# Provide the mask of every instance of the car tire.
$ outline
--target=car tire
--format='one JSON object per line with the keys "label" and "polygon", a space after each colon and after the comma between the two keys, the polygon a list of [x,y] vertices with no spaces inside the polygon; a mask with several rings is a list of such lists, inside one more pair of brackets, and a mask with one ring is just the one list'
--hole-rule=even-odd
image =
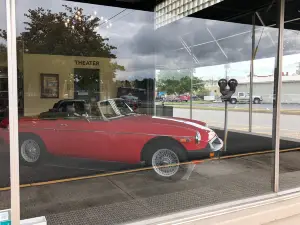
{"label": "car tire", "polygon": [[260,99],[256,98],[255,98],[253,102],[255,104],[260,104]]}
{"label": "car tire", "polygon": [[[185,176],[187,172],[188,164],[179,164],[187,161],[187,157],[185,149],[174,141],[162,141],[165,143],[156,143],[153,145],[149,146],[149,151],[147,151],[145,162],[147,166],[151,166],[152,168],[150,172],[152,176],[156,179],[166,181],[176,181],[180,180]],[[172,164],[177,166],[168,166]],[[162,160],[162,156],[164,157]]]}
{"label": "car tire", "polygon": [[32,134],[22,133],[24,134],[20,134],[19,147],[19,154],[20,164],[26,166],[31,166],[31,167],[39,165],[42,162],[46,155],[46,148],[44,143],[41,139],[41,138],[36,135]]}
{"label": "car tire", "polygon": [[231,98],[230,101],[231,104],[236,104],[237,103],[237,99],[233,98]]}

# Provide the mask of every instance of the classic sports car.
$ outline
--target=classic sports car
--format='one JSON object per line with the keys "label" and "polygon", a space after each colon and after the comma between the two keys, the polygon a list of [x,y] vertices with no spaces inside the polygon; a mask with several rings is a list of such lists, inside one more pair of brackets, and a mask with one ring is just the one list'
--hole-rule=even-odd
{"label": "classic sports car", "polygon": [[[222,140],[217,136],[215,132],[208,128],[204,122],[189,120],[187,119],[150,116],[137,114],[129,107],[123,99],[111,99],[109,100],[96,102],[83,114],[78,114],[72,106],[68,106],[68,116],[64,118],[54,118],[48,119],[34,118],[20,118],[19,123],[20,159],[23,164],[28,165],[35,165],[42,161],[48,153],[61,156],[68,156],[118,162],[133,163],[143,163],[153,167],[156,173],[164,177],[172,177],[177,171],[176,167],[174,170],[164,169],[167,164],[177,165],[181,162],[197,158],[200,153],[208,153],[220,151],[223,146]],[[1,121],[1,126],[0,137],[8,142],[8,119]]]}

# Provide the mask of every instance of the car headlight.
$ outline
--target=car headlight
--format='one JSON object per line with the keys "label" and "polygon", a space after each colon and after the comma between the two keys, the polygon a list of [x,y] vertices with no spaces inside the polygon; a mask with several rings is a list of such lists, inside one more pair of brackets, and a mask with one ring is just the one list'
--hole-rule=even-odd
{"label": "car headlight", "polygon": [[196,144],[199,144],[201,140],[201,136],[199,131],[198,130],[195,136],[195,140]]}

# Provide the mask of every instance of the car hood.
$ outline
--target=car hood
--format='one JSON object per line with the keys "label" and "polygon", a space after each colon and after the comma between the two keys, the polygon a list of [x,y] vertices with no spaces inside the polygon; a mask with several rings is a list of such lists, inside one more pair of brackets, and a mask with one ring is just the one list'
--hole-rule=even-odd
{"label": "car hood", "polygon": [[137,115],[132,116],[124,117],[123,118],[111,121],[114,124],[118,125],[118,130],[122,129],[126,129],[127,132],[140,133],[152,134],[174,136],[190,136],[194,137],[198,130],[203,138],[211,140],[215,136],[215,132],[208,128],[204,122],[186,119],[173,117],[161,117],[157,116]]}

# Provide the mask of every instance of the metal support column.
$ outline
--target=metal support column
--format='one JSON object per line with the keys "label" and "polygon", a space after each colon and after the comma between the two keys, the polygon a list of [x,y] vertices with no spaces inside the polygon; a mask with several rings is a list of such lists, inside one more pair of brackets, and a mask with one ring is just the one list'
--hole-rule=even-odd
{"label": "metal support column", "polygon": [[227,150],[227,144],[228,128],[228,101],[225,101],[225,112],[224,127],[224,147],[223,151],[226,152]]}
{"label": "metal support column", "polygon": [[154,89],[153,96],[154,94],[153,99],[154,104],[153,107],[153,114],[150,114],[156,116],[156,98],[157,94],[156,89],[156,84],[157,80],[156,76],[156,72],[154,71],[155,76],[154,79],[154,88],[153,86]]}
{"label": "metal support column", "polygon": [[20,198],[19,175],[19,151],[18,128],[18,92],[17,87],[18,83],[17,68],[17,59],[16,36],[16,14],[15,16],[16,9],[15,4],[15,0],[6,0],[7,24],[7,53],[8,73],[9,105],[9,124],[10,146],[10,172],[11,194],[11,217],[12,225],[20,225]]}
{"label": "metal support column", "polygon": [[278,39],[278,45],[274,77],[274,81],[273,104],[273,109],[272,132],[272,146],[275,151],[274,162],[274,171],[273,176],[274,180],[273,185],[274,192],[279,192],[279,161],[280,139],[280,120],[281,98],[282,72],[283,48],[284,22],[285,0],[277,0],[278,13],[277,17]]}
{"label": "metal support column", "polygon": [[191,88],[190,93],[190,119],[193,119],[193,107],[191,106],[193,106],[192,102],[193,88],[193,71],[191,71],[190,78],[191,87],[189,88]]}
{"label": "metal support column", "polygon": [[255,51],[256,53],[255,46],[255,16],[256,18],[255,12],[252,17],[252,26],[253,24],[252,33],[252,50],[251,57],[250,74],[250,83],[249,100],[249,132],[252,132],[252,120],[253,104],[253,100],[252,102],[253,96],[253,85],[254,69],[254,65]]}

